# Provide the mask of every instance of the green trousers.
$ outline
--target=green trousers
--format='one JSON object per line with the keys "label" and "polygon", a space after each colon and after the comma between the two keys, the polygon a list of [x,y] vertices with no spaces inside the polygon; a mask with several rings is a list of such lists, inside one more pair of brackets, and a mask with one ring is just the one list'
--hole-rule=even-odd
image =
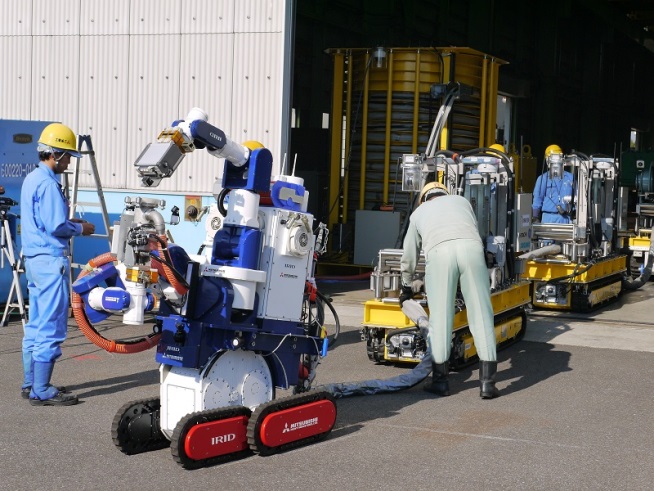
{"label": "green trousers", "polygon": [[469,326],[479,358],[483,361],[497,361],[494,331],[494,316],[490,296],[490,282],[481,242],[467,239],[459,239],[443,242],[429,251],[425,262],[425,290],[427,294],[429,307],[429,335],[428,339],[434,362],[440,364],[449,360],[451,349],[452,334],[457,286],[459,282],[464,299]]}

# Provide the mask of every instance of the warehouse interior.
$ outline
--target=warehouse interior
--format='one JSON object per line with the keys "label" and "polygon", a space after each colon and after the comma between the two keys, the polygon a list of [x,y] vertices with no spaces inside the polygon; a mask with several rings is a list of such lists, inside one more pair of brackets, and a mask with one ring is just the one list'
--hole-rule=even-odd
{"label": "warehouse interior", "polygon": [[[527,2],[516,0],[425,0],[410,2],[399,0],[317,0],[296,3],[295,26],[291,155],[297,155],[297,168],[313,191],[311,208],[318,219],[326,220],[334,204],[329,200],[330,117],[333,95],[333,65],[330,50],[351,48],[436,47],[468,47],[505,61],[499,71],[498,94],[510,102],[510,127],[496,130],[496,141],[519,150],[525,145],[532,151],[537,167],[541,165],[543,151],[548,144],[556,143],[567,151],[579,150],[616,156],[628,150],[648,151],[654,146],[653,124],[654,120],[654,2],[643,0],[563,0]],[[365,202],[365,209],[378,209],[393,203]],[[351,247],[346,237],[339,237],[341,248]],[[344,235],[352,235],[346,226]]]}

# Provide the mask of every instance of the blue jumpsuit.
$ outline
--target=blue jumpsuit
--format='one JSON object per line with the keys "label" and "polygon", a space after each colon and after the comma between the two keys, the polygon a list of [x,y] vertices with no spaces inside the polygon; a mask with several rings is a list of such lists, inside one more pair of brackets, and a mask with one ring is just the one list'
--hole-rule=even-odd
{"label": "blue jumpsuit", "polygon": [[485,260],[483,246],[479,235],[477,221],[470,203],[464,197],[447,195],[434,198],[422,204],[412,213],[403,246],[401,265],[402,285],[411,285],[421,248],[425,256],[425,289],[429,302],[429,343],[435,363],[442,364],[449,360],[451,349],[452,333],[455,310],[455,298],[459,281],[465,302],[469,326],[480,360],[485,361],[496,361],[496,346],[494,332],[494,317],[490,294],[490,282]]}
{"label": "blue jumpsuit", "polygon": [[534,187],[532,208],[534,217],[542,214],[541,219],[541,223],[559,223],[566,224],[571,223],[571,218],[569,212],[564,214],[558,213],[557,204],[563,210],[572,205],[572,200],[567,205],[562,198],[567,197],[571,200],[574,196],[574,178],[572,173],[565,171],[562,177],[550,177],[549,173],[547,172],[539,176]]}
{"label": "blue jumpsuit", "polygon": [[[60,344],[66,339],[69,301],[69,239],[82,234],[82,225],[68,220],[69,206],[55,173],[45,164],[41,163],[25,178],[21,191],[21,226],[22,248],[25,259],[27,283],[29,294],[29,319],[25,326],[22,348],[23,352],[24,375],[23,388],[32,387],[34,382],[34,362],[53,365],[55,360],[62,355]],[[57,388],[51,387],[47,392],[35,395],[33,390],[31,396],[45,399],[56,396]]]}

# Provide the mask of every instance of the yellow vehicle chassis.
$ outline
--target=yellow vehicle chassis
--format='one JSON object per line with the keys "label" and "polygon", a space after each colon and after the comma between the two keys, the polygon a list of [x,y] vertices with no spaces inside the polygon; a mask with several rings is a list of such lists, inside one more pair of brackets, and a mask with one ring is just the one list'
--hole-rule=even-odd
{"label": "yellow vehicle chassis", "polygon": [[587,312],[618,297],[622,290],[622,282],[627,269],[627,255],[619,255],[603,258],[588,264],[554,261],[545,259],[527,261],[522,278],[532,281],[532,303],[534,307],[539,308],[558,310],[571,310],[579,312]]}
{"label": "yellow vehicle chassis", "polygon": [[[378,362],[407,363],[419,363],[426,348],[426,343],[412,321],[404,315],[397,302],[384,302],[371,299],[364,304],[364,319],[362,331],[362,338],[367,341],[368,355],[371,360]],[[521,338],[526,328],[525,308],[531,300],[529,281],[521,281],[503,290],[491,294],[491,300],[495,317],[495,332],[498,350]],[[473,339],[468,327],[467,315],[465,309],[455,314],[453,329],[453,345],[450,363],[454,369],[468,365],[477,360],[477,354]],[[406,348],[394,346],[389,342],[391,337],[403,339]]]}

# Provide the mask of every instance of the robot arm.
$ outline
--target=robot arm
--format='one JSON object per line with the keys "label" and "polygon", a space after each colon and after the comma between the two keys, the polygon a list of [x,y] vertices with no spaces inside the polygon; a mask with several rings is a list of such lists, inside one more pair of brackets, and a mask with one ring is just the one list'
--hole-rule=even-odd
{"label": "robot arm", "polygon": [[236,167],[241,167],[247,164],[250,158],[250,149],[229,139],[223,131],[207,122],[208,118],[207,114],[199,108],[192,108],[185,120],[175,121],[172,125],[161,132],[156,142],[148,144],[134,163],[143,186],[148,187],[157,187],[162,179],[172,176],[185,156],[197,149],[206,148],[211,155],[217,158],[224,158]]}

